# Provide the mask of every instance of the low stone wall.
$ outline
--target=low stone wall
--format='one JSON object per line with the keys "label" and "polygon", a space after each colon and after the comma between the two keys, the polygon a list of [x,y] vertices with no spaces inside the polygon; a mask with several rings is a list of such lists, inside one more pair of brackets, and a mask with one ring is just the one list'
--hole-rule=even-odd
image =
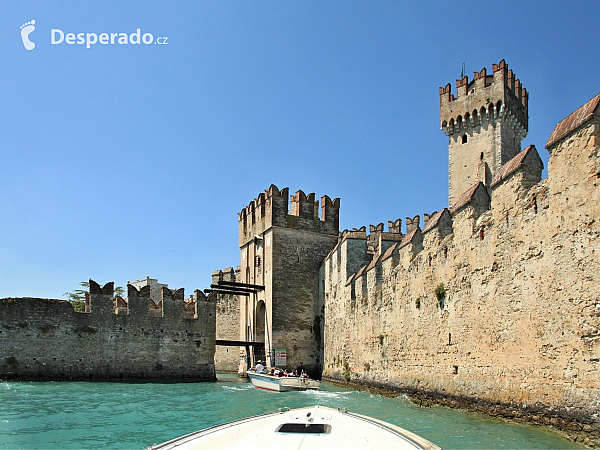
{"label": "low stone wall", "polygon": [[91,280],[91,313],[75,312],[71,303],[61,300],[30,298],[0,298],[0,378],[20,380],[93,380],[194,381],[211,381],[216,379],[214,365],[215,331],[215,301],[196,291],[196,318],[184,318],[183,289],[175,292],[163,289],[163,317],[152,317],[148,312],[149,291],[142,289],[139,293],[133,286],[128,286],[129,314],[114,314],[112,291],[112,283],[101,288]]}

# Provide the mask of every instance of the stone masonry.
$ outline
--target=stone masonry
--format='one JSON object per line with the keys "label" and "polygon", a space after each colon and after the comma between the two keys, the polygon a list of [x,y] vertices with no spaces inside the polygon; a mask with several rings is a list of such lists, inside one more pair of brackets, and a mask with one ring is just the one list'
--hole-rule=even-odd
{"label": "stone masonry", "polygon": [[[216,339],[238,341],[240,337],[240,299],[238,296],[223,294],[216,294]],[[241,357],[243,358],[240,347],[226,346],[217,346],[215,349],[215,371],[222,373],[238,373]],[[223,271],[219,270],[212,273],[212,283],[215,284],[220,281],[228,281],[232,282],[236,281],[236,275],[233,268],[228,268]]]}
{"label": "stone masonry", "polygon": [[528,129],[528,94],[503,59],[499,64],[493,64],[493,74],[488,76],[485,68],[474,74],[474,78],[470,83],[467,76],[456,81],[457,97],[451,94],[450,83],[440,90],[441,129],[449,138],[449,204],[453,205],[459,196],[480,180],[487,188],[501,166],[505,164],[521,150],[521,141],[526,137]]}
{"label": "stone masonry", "polygon": [[113,282],[101,287],[90,279],[90,312],[84,313],[75,312],[71,303],[64,300],[29,298],[0,298],[0,378],[26,380],[79,380],[212,381],[216,379],[214,364],[215,332],[215,300],[196,290],[193,301],[185,303],[183,288],[175,291],[162,287],[160,317],[151,316],[149,309],[150,285],[139,290],[128,284],[127,310],[114,307]]}
{"label": "stone masonry", "polygon": [[[390,221],[390,232],[375,251],[370,250],[373,237],[382,234],[375,226],[367,237],[366,230],[344,231],[321,268],[322,296],[325,316],[323,377],[394,389],[451,405],[467,406],[485,412],[550,424],[567,430],[588,432],[588,443],[600,442],[600,257],[600,93],[557,125],[546,146],[550,154],[548,178],[541,180],[542,162],[534,145],[520,152],[513,146],[493,150],[501,159],[486,161],[492,178],[470,178],[471,185],[458,194],[457,169],[451,172],[452,208],[426,215],[423,230],[410,219],[411,228],[398,241],[396,223]],[[516,81],[508,81],[509,90],[514,93],[502,100],[505,118],[510,110],[516,121],[512,126],[518,138],[526,131],[527,94]],[[452,104],[465,96],[475,95],[469,107],[481,111],[476,101],[478,88],[486,89],[481,71],[472,92],[468,80],[459,81],[459,98],[454,101],[448,86],[440,91]],[[473,173],[483,144],[480,140],[468,139],[461,147],[464,159],[474,158],[468,173]],[[497,73],[507,68],[502,62],[494,68],[494,84],[498,84]],[[454,134],[449,135],[450,154],[456,151]],[[442,119],[449,108],[442,100]]]}
{"label": "stone masonry", "polygon": [[[301,190],[290,196],[288,188],[280,190],[272,184],[269,189],[262,193],[238,214],[241,261],[235,281],[264,286],[264,290],[250,296],[240,298],[239,340],[265,342],[267,366],[274,365],[273,352],[276,348],[287,349],[287,368],[295,368],[302,360],[311,376],[320,376],[322,364],[320,348],[322,344],[321,307],[319,300],[319,269],[325,257],[336,244],[339,232],[339,199],[331,200],[327,195],[321,198],[321,214],[319,218],[319,204],[313,193],[307,195]],[[261,355],[251,355],[254,362]],[[239,370],[244,372],[244,365]]]}

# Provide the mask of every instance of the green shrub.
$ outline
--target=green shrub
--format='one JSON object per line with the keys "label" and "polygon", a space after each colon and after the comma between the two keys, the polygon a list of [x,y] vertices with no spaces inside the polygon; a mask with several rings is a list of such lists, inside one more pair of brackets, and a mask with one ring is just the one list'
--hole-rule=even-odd
{"label": "green shrub", "polygon": [[343,376],[346,381],[349,382],[351,377],[351,372],[349,364],[347,361],[344,361],[343,365],[344,369]]}
{"label": "green shrub", "polygon": [[435,288],[434,292],[436,297],[437,298],[439,307],[443,309],[444,305],[444,300],[446,296],[446,291],[443,283],[441,283]]}

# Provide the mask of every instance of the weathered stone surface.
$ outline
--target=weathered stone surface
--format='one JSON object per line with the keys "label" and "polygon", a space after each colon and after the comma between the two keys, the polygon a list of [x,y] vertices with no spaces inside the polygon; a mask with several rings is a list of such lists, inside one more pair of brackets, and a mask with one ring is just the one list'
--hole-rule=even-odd
{"label": "weathered stone surface", "polygon": [[340,198],[332,200],[327,196],[321,197],[321,218],[318,217],[318,202],[313,194],[306,195],[301,190],[291,197],[291,207],[288,212],[287,188],[280,190],[274,184],[239,214],[239,237],[241,256],[241,265],[236,281],[265,287],[262,291],[240,298],[239,340],[264,342],[267,355],[256,352],[251,356],[252,362],[266,357],[267,367],[274,365],[271,352],[277,348],[287,349],[287,369],[293,369],[302,361],[311,376],[319,376],[322,364],[321,355],[322,317],[319,299],[319,267],[327,255],[338,242]]}
{"label": "weathered stone surface", "polygon": [[185,318],[183,291],[162,290],[163,317],[153,317],[148,313],[149,289],[144,289],[140,292],[132,286],[128,286],[129,314],[114,314],[112,287],[108,285],[101,289],[91,280],[91,313],[77,313],[68,301],[31,298],[0,298],[0,377],[4,379],[58,380],[145,380],[194,381],[215,380],[214,357],[215,333],[215,301],[196,290],[194,318]]}
{"label": "weathered stone surface", "polygon": [[[238,296],[222,294],[216,294],[216,340],[231,340],[236,341],[240,340],[240,300]],[[226,346],[217,346],[215,349],[215,371],[225,373],[237,373],[239,368],[242,349],[240,347]],[[236,282],[236,277],[233,268],[229,268],[222,271],[213,272],[212,283],[216,284],[220,281]]]}
{"label": "weathered stone surface", "polygon": [[441,239],[424,239],[424,247],[416,253],[400,247],[397,257],[388,257],[362,273],[353,267],[364,263],[365,256],[352,254],[342,245],[328,256],[322,268],[325,306],[324,377],[432,396],[443,404],[483,404],[482,412],[553,424],[567,430],[599,433],[600,385],[600,287],[597,278],[600,271],[599,172],[600,164],[600,119],[597,113],[550,148],[549,178],[539,182],[540,163],[533,147],[493,187],[488,212],[483,204],[466,204],[452,215],[453,233]]}

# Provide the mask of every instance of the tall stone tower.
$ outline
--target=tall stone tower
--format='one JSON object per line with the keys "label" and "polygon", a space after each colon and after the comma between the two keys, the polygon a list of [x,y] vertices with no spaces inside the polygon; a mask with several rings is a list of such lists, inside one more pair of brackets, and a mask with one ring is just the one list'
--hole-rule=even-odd
{"label": "tall stone tower", "polygon": [[451,93],[451,84],[440,88],[440,109],[442,130],[449,138],[449,202],[450,206],[466,191],[479,181],[489,187],[493,177],[500,167],[521,151],[521,141],[526,137],[528,130],[528,94],[503,59],[499,64],[493,64],[493,75],[488,75],[485,68],[474,74],[474,78],[470,83],[467,76],[456,81],[457,89],[457,98]]}
{"label": "tall stone tower", "polygon": [[[245,341],[265,342],[267,365],[278,365],[272,356],[275,349],[286,349],[288,369],[294,368],[302,361],[311,376],[320,375],[321,306],[319,302],[319,269],[324,259],[338,242],[340,198],[332,200],[327,196],[321,197],[321,214],[319,219],[319,200],[315,201],[315,195],[297,191],[295,195],[289,196],[288,188],[280,190],[272,184],[269,189],[262,193],[238,214],[239,224],[239,245],[241,253],[241,264],[235,281],[264,287],[264,289],[240,299],[240,338]],[[288,197],[292,205],[288,211]]]}

